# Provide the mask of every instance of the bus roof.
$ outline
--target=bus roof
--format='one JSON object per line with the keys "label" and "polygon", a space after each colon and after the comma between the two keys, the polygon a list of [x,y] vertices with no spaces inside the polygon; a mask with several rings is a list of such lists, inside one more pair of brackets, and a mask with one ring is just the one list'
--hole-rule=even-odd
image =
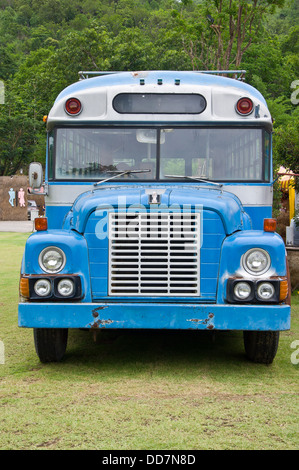
{"label": "bus roof", "polygon": [[[209,124],[224,124],[266,126],[272,129],[272,120],[265,100],[259,91],[242,81],[210,73],[186,71],[145,71],[141,72],[96,72],[97,76],[80,80],[64,89],[58,96],[49,114],[47,122],[48,130],[52,129],[55,125],[86,124],[94,125],[108,123],[150,125],[154,123],[175,123],[200,125]],[[183,113],[172,114],[150,113],[145,114],[119,113],[113,106],[113,99],[120,94],[190,94],[203,96],[206,102],[206,107],[202,112],[193,114]],[[239,99],[244,97],[253,100],[253,111],[248,115],[240,115],[236,110],[236,104]],[[65,109],[65,103],[70,98],[77,98],[82,103],[82,111],[77,115],[69,115]],[[93,73],[87,72],[80,72],[87,75]]]}

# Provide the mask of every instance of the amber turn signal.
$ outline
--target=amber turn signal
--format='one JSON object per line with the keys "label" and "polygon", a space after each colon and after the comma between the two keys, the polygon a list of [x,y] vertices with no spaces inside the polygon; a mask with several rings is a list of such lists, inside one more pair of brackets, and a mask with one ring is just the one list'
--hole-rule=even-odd
{"label": "amber turn signal", "polygon": [[272,219],[264,219],[264,231],[269,232],[275,232],[276,230],[276,224],[277,226],[276,220],[271,218]]}
{"label": "amber turn signal", "polygon": [[37,231],[46,231],[48,229],[48,225],[47,218],[45,217],[38,217],[34,219],[35,229]]}
{"label": "amber turn signal", "polygon": [[282,301],[286,299],[288,295],[288,281],[286,280],[281,280],[280,283],[280,295],[279,300]]}
{"label": "amber turn signal", "polygon": [[24,277],[21,277],[20,279],[20,283],[19,287],[20,295],[26,298],[29,298],[29,279]]}

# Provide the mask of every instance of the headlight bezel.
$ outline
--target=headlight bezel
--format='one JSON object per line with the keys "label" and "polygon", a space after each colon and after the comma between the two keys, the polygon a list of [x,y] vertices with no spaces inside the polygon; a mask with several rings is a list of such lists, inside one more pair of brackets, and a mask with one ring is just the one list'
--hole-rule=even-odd
{"label": "headlight bezel", "polygon": [[[270,255],[265,249],[261,248],[251,248],[244,253],[241,259],[241,264],[244,270],[249,274],[253,276],[260,276],[268,272],[271,266],[271,259]],[[255,270],[251,268],[249,264],[248,266],[248,260],[250,256],[251,256],[256,252],[265,256],[266,262],[265,267],[264,265],[262,269],[259,270]]]}
{"label": "headlight bezel", "polygon": [[[50,274],[56,274],[61,272],[64,268],[66,264],[66,256],[64,251],[60,248],[56,246],[48,246],[43,249],[40,253],[38,259],[39,265],[40,267],[45,273]],[[50,269],[45,266],[45,262],[43,258],[44,258],[47,253],[52,251],[57,252],[62,258],[62,262],[57,269]]]}
{"label": "headlight bezel", "polygon": [[[226,295],[226,299],[228,303],[235,304],[278,304],[280,301],[280,287],[281,279],[274,279],[260,280],[256,279],[236,278],[231,278],[227,280]],[[236,296],[235,292],[236,286],[241,283],[247,283],[251,288],[251,294],[245,299],[241,299]],[[262,285],[266,284],[270,284],[273,289],[273,295],[269,298],[263,298],[258,295],[258,291]]]}
{"label": "headlight bezel", "polygon": [[[81,299],[83,295],[82,288],[82,284],[80,275],[76,274],[60,275],[62,274],[46,275],[42,275],[38,275],[28,276],[29,288],[29,300],[32,301],[52,301],[50,302],[61,301],[63,298],[65,302],[77,301]],[[39,295],[34,288],[35,284],[40,281],[45,281],[51,283],[51,289],[48,295],[46,296]],[[72,282],[73,286],[73,291],[68,295],[61,295],[58,290],[58,284],[63,280],[67,280]]]}

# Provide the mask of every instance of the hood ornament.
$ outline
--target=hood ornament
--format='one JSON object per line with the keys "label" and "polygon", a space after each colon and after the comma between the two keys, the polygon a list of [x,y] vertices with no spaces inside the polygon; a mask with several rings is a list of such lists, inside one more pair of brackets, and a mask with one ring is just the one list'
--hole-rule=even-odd
{"label": "hood ornament", "polygon": [[156,191],[155,191],[151,194],[149,194],[149,204],[160,204],[161,196],[159,193],[158,195]]}

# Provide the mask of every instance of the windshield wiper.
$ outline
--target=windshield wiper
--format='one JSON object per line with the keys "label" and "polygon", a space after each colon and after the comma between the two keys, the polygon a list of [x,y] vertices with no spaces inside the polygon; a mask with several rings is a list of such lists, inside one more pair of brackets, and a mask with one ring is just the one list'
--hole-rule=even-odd
{"label": "windshield wiper", "polygon": [[113,176],[99,181],[96,183],[94,183],[94,187],[96,187],[101,184],[103,183],[119,177],[127,174],[138,173],[151,172],[151,169],[144,169],[140,170],[128,170],[124,171],[118,170],[110,170],[106,172],[109,173],[115,173],[117,174]]}
{"label": "windshield wiper", "polygon": [[223,184],[212,181],[211,181],[207,178],[198,177],[194,176],[173,175],[164,175],[165,177],[172,178],[178,178],[191,179],[197,181],[203,182],[208,184],[215,185],[221,188],[223,187]]}

